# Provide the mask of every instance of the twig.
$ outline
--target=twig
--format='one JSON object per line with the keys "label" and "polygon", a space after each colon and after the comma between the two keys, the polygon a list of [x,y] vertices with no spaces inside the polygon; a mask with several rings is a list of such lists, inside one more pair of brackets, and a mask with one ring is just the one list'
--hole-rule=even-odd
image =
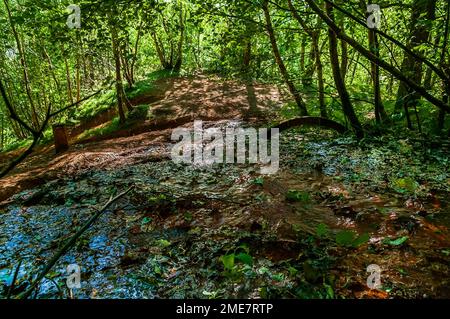
{"label": "twig", "polygon": [[6,299],[10,299],[11,295],[15,285],[22,262],[22,260],[20,260],[18,265],[14,273],[13,279],[11,284],[8,290],[7,296]]}
{"label": "twig", "polygon": [[57,289],[61,299],[63,299],[64,295],[63,297],[63,291],[62,293],[61,289],[55,281],[55,280],[47,276],[45,278],[53,283],[53,284]]}
{"label": "twig", "polygon": [[57,262],[76,242],[79,237],[100,217],[104,211],[110,207],[113,203],[127,194],[135,187],[133,186],[129,188],[129,189],[113,198],[112,198],[97,212],[90,218],[88,222],[82,226],[72,238],[61,248],[45,267],[32,285],[23,293],[18,296],[17,299],[24,299],[28,298],[40,282]]}

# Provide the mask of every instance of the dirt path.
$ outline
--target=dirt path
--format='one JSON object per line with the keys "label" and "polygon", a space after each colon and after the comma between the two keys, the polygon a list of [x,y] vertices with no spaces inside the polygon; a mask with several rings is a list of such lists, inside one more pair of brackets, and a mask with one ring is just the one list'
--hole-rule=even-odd
{"label": "dirt path", "polygon": [[[141,96],[131,101],[134,105],[151,104],[152,119],[138,123],[129,128],[115,132],[106,136],[94,137],[79,141],[63,154],[55,155],[53,146],[47,146],[39,149],[5,178],[1,180],[0,197],[0,203],[12,195],[25,189],[31,188],[53,179],[75,174],[79,171],[97,168],[110,169],[132,164],[148,159],[149,150],[170,142],[171,129],[190,124],[195,120],[213,121],[228,120],[243,120],[248,122],[265,121],[275,109],[279,107],[283,98],[277,88],[269,85],[245,84],[201,76],[194,78],[173,78],[161,80],[156,84],[159,89],[156,94]],[[113,116],[115,112],[105,112],[108,114],[100,114],[99,119],[91,120],[91,125],[97,125]],[[0,159],[5,163],[21,152],[16,150],[14,153],[1,155]],[[93,128],[93,126],[82,125],[84,130]],[[75,129],[74,134],[80,134],[83,130]],[[76,140],[74,135],[71,140]]]}

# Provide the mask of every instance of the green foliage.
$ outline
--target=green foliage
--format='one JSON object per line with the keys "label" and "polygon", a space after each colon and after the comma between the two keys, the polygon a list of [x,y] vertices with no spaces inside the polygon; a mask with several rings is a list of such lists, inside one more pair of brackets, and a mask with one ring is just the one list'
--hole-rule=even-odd
{"label": "green foliage", "polygon": [[32,140],[30,139],[27,139],[23,140],[17,140],[9,144],[1,150],[4,152],[8,152],[16,150],[22,148],[28,147],[32,142]]}
{"label": "green foliage", "polygon": [[419,188],[419,184],[413,179],[409,177],[405,177],[407,178],[402,178],[394,180],[392,184],[393,189],[399,193],[413,193]]}
{"label": "green foliage", "polygon": [[224,269],[230,271],[234,269],[235,263],[235,254],[230,254],[228,255],[223,255],[220,257],[220,261],[221,261],[224,267]]}
{"label": "green foliage", "polygon": [[138,82],[134,84],[132,88],[126,90],[127,97],[131,100],[140,96],[156,94],[156,89],[158,88],[156,83],[160,80],[178,76],[178,73],[170,70],[159,70],[146,75],[146,79]]}
{"label": "green foliage", "polygon": [[328,226],[322,223],[321,223],[317,226],[316,231],[316,235],[320,238],[324,237],[329,233],[329,229]]}
{"label": "green foliage", "polygon": [[77,121],[86,121],[93,118],[99,114],[113,107],[116,101],[116,93],[114,89],[110,89],[92,98],[84,103],[73,112],[70,118],[71,118]]}
{"label": "green foliage", "polygon": [[259,177],[255,179],[251,182],[255,185],[263,186],[264,184],[264,179],[263,177]]}
{"label": "green foliage", "polygon": [[[233,253],[229,253],[221,256],[219,258],[223,266],[224,270],[224,275],[229,278],[234,280],[240,277],[247,272],[250,271],[253,264],[253,259],[249,252],[249,248],[244,244],[236,248]],[[243,265],[236,264],[236,261],[238,261]]]}
{"label": "green foliage", "polygon": [[306,192],[302,192],[297,190],[289,190],[286,195],[286,200],[293,202],[309,202],[311,199],[310,194]]}
{"label": "green foliage", "polygon": [[134,106],[132,111],[129,112],[127,118],[127,123],[131,123],[148,120],[149,116],[149,105],[137,105],[139,106]]}
{"label": "green foliage", "polygon": [[383,243],[391,246],[401,246],[407,242],[409,238],[408,236],[404,236],[399,238],[392,240],[394,239],[386,238],[383,241]]}
{"label": "green foliage", "polygon": [[357,232],[346,230],[342,231],[341,231],[336,234],[336,243],[341,246],[357,248],[362,245],[366,243],[370,240],[370,236],[366,233],[363,234],[358,236]]}
{"label": "green foliage", "polygon": [[96,136],[105,136],[117,131],[123,127],[120,124],[119,117],[115,117],[112,121],[100,127],[92,129],[90,129],[82,133],[79,137],[79,139],[84,139]]}
{"label": "green foliage", "polygon": [[236,259],[247,265],[252,266],[253,262],[253,261],[252,257],[248,254],[247,253],[243,253],[241,252],[235,256]]}

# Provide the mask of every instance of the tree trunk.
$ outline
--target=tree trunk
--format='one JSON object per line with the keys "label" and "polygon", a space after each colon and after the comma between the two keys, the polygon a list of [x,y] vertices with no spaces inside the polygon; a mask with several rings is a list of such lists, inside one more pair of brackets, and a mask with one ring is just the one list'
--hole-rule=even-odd
{"label": "tree trunk", "polygon": [[306,42],[306,36],[303,34],[301,38],[300,55],[300,72],[302,77],[304,76],[305,72],[305,60]]}
{"label": "tree trunk", "polygon": [[292,2],[292,0],[288,0],[289,8],[293,16],[311,38],[312,42],[312,51],[315,63],[314,67],[311,74],[312,78],[315,67],[317,70],[319,108],[320,108],[321,117],[327,118],[328,116],[325,103],[323,71],[323,65],[321,59],[321,50],[319,44],[320,37],[321,31],[321,20],[318,16],[314,31],[308,25],[297,12]]}
{"label": "tree trunk", "polygon": [[158,57],[160,61],[161,65],[164,69],[168,69],[168,66],[166,62],[164,47],[160,43],[158,38],[155,32],[152,32],[151,35],[154,42],[155,48],[157,52]]}
{"label": "tree trunk", "polygon": [[132,78],[129,64],[126,58],[125,59],[125,54],[127,51],[126,47],[125,49],[124,47],[121,51],[120,49],[120,56],[121,62],[123,69],[123,73],[128,84],[128,88],[132,88],[133,84],[133,82]]}
{"label": "tree trunk", "polygon": [[183,6],[181,2],[180,3],[180,14],[179,18],[180,26],[180,37],[178,42],[177,53],[177,59],[173,67],[174,71],[178,72],[182,69],[181,68],[183,61],[183,52],[184,38],[185,28],[184,21],[185,17],[183,17]]}
{"label": "tree trunk", "polygon": [[1,114],[1,131],[0,135],[1,137],[0,146],[0,150],[2,150],[4,146],[5,137],[5,133],[4,118],[3,114]]}
{"label": "tree trunk", "polygon": [[[433,85],[433,80],[432,82],[433,76],[433,70],[429,67],[427,67],[425,74],[424,80],[424,84],[423,85],[425,89],[430,90],[432,89]],[[435,52],[439,51],[436,49],[440,47],[439,46],[442,35],[441,33],[438,33],[434,42],[434,48],[436,48]],[[433,53],[433,59],[436,58],[436,53]]]}
{"label": "tree trunk", "polygon": [[23,75],[26,92],[31,108],[32,116],[32,123],[33,127],[37,130],[39,127],[39,121],[32,93],[31,85],[28,70],[25,54],[23,47],[14,23],[12,17],[11,11],[9,5],[9,0],[4,0],[4,2],[10,24],[16,43],[17,48],[19,53],[20,61],[22,68]]}
{"label": "tree trunk", "polygon": [[264,13],[266,22],[266,26],[267,30],[270,40],[272,48],[273,53],[281,74],[290,92],[294,98],[298,107],[299,107],[300,115],[304,116],[308,115],[307,109],[305,104],[300,94],[291,79],[289,75],[285,65],[281,57],[278,47],[272,23],[268,6],[268,0],[264,0],[262,6]]}
{"label": "tree trunk", "polygon": [[316,63],[318,82],[318,94],[320,111],[321,117],[325,118],[329,118],[328,117],[325,101],[325,98],[323,72],[323,65],[321,59],[321,55],[319,43],[320,34],[316,34],[312,39],[315,53]]}
{"label": "tree trunk", "polygon": [[135,82],[135,65],[137,61],[139,46],[140,41],[142,33],[143,22],[141,21],[139,25],[138,30],[137,36],[134,48],[133,56],[130,67],[131,79],[133,86]]}
{"label": "tree trunk", "polygon": [[323,21],[335,32],[337,37],[346,42],[362,55],[370,61],[375,63],[386,71],[393,75],[397,79],[406,83],[410,87],[419,93],[424,98],[438,108],[444,110],[448,113],[450,112],[450,105],[442,101],[442,99],[436,97],[426,90],[420,85],[411,80],[408,76],[404,75],[400,70],[384,60],[376,56],[355,40],[344,33],[340,29],[315,3],[314,0],[305,0],[316,14],[318,14]]}
{"label": "tree trunk", "polygon": [[[342,55],[341,63],[341,67],[340,65],[341,71],[341,76],[344,82],[345,83],[348,67],[348,50],[347,43],[344,41],[340,41],[341,51],[341,57]],[[345,32],[344,26],[344,22],[342,22],[341,27],[341,29]]]}
{"label": "tree trunk", "polygon": [[[354,131],[359,138],[363,137],[364,133],[361,125],[358,119],[351,103],[349,95],[345,85],[339,65],[339,59],[337,47],[338,43],[336,34],[331,27],[329,28],[328,33],[331,64],[334,80],[337,89],[339,94],[344,114],[349,121]],[[333,8],[329,3],[325,3],[327,14],[332,21],[334,18],[333,12]]]}
{"label": "tree trunk", "polygon": [[[414,0],[412,4],[412,12],[410,20],[410,37],[408,45],[408,48],[412,50],[428,41],[430,35],[431,25],[430,23],[425,23],[425,21],[431,21],[435,19],[436,0],[430,0],[426,1],[420,0]],[[418,106],[417,105],[420,95],[409,87],[406,83],[400,82],[396,100],[395,111],[398,112],[402,107],[406,108]],[[401,68],[401,72],[405,74],[413,81],[419,85],[421,84],[423,75],[422,66],[422,61],[418,60],[406,53],[403,60]]]}
{"label": "tree trunk", "polygon": [[79,54],[77,54],[76,71],[76,101],[79,101],[81,98],[81,84],[80,71],[80,67],[81,63],[80,62],[80,58]]}
{"label": "tree trunk", "polygon": [[[449,40],[450,30],[450,3],[447,3],[444,33],[444,41],[441,52],[439,65],[442,70],[448,75],[450,74],[450,55],[446,63],[445,59],[447,53],[447,49]],[[445,117],[447,112],[442,109],[439,112],[437,122],[437,126],[439,133],[443,130],[445,122]],[[450,83],[443,81],[442,83],[443,97],[443,101],[448,104],[449,100],[450,92]]]}
{"label": "tree trunk", "polygon": [[[380,77],[380,67],[375,63],[371,61],[371,77],[373,85],[374,91],[374,99],[375,109],[374,107],[376,122],[381,123],[387,119],[387,115],[383,105],[381,96]],[[378,36],[373,29],[368,29],[368,38],[370,50],[375,56],[380,57],[380,52]],[[362,9],[366,10],[367,6],[366,2],[362,0]],[[368,4],[372,4],[372,0],[368,0]]]}
{"label": "tree trunk", "polygon": [[75,101],[73,101],[72,88],[72,84],[69,66],[66,53],[64,49],[64,45],[62,43],[61,45],[61,51],[64,61],[66,77],[67,88],[67,92],[68,96],[69,104],[71,104]]}
{"label": "tree trunk", "polygon": [[[249,77],[251,61],[252,57],[252,44],[251,37],[247,31],[247,36],[244,41],[243,46],[243,57],[242,72],[245,76],[247,78]],[[246,29],[247,29],[248,32],[248,26]]]}
{"label": "tree trunk", "polygon": [[113,53],[115,64],[115,73],[116,79],[115,83],[116,89],[117,101],[119,116],[119,120],[121,124],[124,124],[126,120],[124,109],[124,95],[122,79],[122,74],[120,56],[117,31],[114,23],[110,23],[110,28],[112,44]]}

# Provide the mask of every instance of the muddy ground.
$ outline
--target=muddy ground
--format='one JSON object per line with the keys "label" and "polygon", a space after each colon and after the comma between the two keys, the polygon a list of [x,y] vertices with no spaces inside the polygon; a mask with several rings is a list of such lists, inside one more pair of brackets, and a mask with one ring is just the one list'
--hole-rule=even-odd
{"label": "muddy ground", "polygon": [[[34,298],[250,298],[450,298],[450,226],[448,153],[444,150],[425,150],[408,140],[376,140],[362,144],[350,137],[338,136],[330,132],[301,130],[285,133],[281,138],[281,169],[272,176],[260,176],[260,166],[246,164],[197,167],[172,163],[170,156],[172,123],[191,127],[193,119],[205,119],[205,125],[218,127],[259,125],[270,122],[281,105],[273,102],[282,100],[282,95],[275,87],[243,84],[201,78],[197,79],[171,79],[161,99],[155,101],[148,97],[153,118],[138,125],[139,129],[120,132],[107,139],[79,141],[66,153],[56,156],[50,147],[41,149],[2,182],[0,212],[0,293],[6,294],[17,264],[22,261],[13,295],[23,292],[45,264],[75,231],[112,196],[134,185],[134,191],[119,201],[86,232],[73,249],[63,256],[36,291]],[[82,288],[69,291],[66,285],[66,266],[75,263],[82,267]],[[382,286],[375,291],[367,286],[367,267],[372,264],[380,265]],[[142,127],[153,128],[142,133]]]}

